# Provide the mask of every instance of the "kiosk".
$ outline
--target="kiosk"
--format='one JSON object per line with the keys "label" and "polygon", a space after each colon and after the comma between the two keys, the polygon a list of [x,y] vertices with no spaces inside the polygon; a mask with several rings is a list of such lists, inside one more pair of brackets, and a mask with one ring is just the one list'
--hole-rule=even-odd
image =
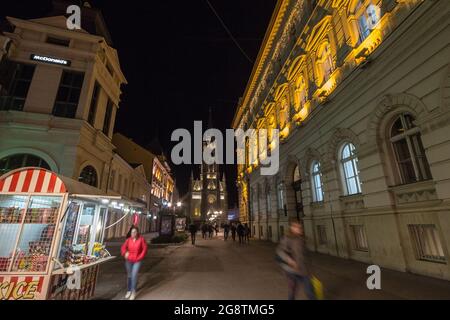
{"label": "kiosk", "polygon": [[0,300],[83,300],[91,298],[94,294],[99,265],[113,259],[103,244],[106,223],[111,203],[124,210],[130,205],[120,197],[101,195],[101,190],[41,168],[21,168],[0,177]]}

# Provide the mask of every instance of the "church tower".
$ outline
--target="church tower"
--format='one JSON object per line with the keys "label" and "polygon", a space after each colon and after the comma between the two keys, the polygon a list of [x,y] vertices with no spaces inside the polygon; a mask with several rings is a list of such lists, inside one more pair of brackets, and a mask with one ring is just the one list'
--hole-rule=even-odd
{"label": "church tower", "polygon": [[[190,183],[191,193],[190,199],[191,203],[190,207],[191,217],[193,221],[203,222],[208,221],[220,222],[223,221],[227,214],[227,194],[225,182],[225,176],[221,179],[219,164],[208,164],[203,162],[200,167],[200,180],[195,180],[192,174]],[[213,129],[212,112],[210,108],[207,129]],[[211,147],[211,143],[216,143],[210,139],[207,141],[203,141],[203,150],[206,148]]]}

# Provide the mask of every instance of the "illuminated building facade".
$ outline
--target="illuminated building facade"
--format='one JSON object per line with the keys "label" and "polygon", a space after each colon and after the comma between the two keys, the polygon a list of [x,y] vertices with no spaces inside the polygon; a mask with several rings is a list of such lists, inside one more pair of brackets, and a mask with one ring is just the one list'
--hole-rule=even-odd
{"label": "illuminated building facade", "polygon": [[[149,202],[150,186],[145,182],[139,168],[135,168],[115,154],[112,139],[117,111],[119,107],[122,85],[126,83],[116,51],[113,47],[100,11],[89,7],[83,7],[82,12],[85,29],[74,31],[67,30],[65,15],[66,3],[55,1],[55,15],[38,19],[26,20],[8,17],[10,27],[0,35],[0,175],[20,167],[41,167],[97,188],[104,194],[121,196],[145,208],[141,211],[146,214]],[[113,228],[107,230],[106,238],[124,236],[133,222],[131,215]],[[111,224],[123,217],[124,211],[109,214]],[[147,231],[147,220],[143,218],[139,220],[140,230]]]}
{"label": "illuminated building facade", "polygon": [[[276,241],[287,231],[289,219],[301,218],[304,222],[308,248],[314,251],[396,269],[450,280],[449,254],[450,246],[450,92],[450,30],[448,26],[450,1],[396,0],[323,0],[313,1],[279,0],[250,79],[233,121],[233,128],[252,129],[280,129],[280,170],[276,176],[261,176],[258,162],[238,166],[238,178],[241,218],[251,224],[254,237]],[[246,154],[263,152],[257,142],[246,147]],[[269,136],[270,151],[277,145]]]}

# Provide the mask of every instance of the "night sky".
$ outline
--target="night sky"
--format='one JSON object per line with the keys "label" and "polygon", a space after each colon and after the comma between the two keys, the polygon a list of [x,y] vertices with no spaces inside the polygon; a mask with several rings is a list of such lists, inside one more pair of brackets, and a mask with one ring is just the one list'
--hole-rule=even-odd
{"label": "night sky", "polygon": [[[243,95],[253,65],[232,40],[205,0],[152,1],[132,0],[123,1],[113,0],[93,0],[93,6],[101,9],[112,37],[114,46],[118,51],[123,71],[129,84],[123,87],[123,96],[116,122],[115,131],[120,132],[146,147],[157,137],[168,157],[174,144],[170,140],[171,132],[178,128],[185,128],[192,131],[194,120],[203,120],[205,125],[208,118],[208,110],[212,107],[214,126],[222,130],[230,128],[239,97]],[[252,62],[255,60],[277,0],[210,0],[210,2]],[[7,15],[25,19],[45,16],[50,10],[52,1],[42,0],[15,0],[1,3],[1,20]],[[187,192],[191,166],[172,166],[181,195]],[[226,166],[225,170],[227,177],[230,205],[237,205],[237,197],[235,184],[236,174],[236,166]]]}

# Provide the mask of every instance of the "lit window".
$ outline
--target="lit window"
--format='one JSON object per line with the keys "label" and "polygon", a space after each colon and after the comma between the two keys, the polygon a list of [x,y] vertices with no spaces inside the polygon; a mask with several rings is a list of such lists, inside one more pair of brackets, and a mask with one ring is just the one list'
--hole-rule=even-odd
{"label": "lit window", "polygon": [[359,39],[361,43],[370,35],[371,31],[375,28],[378,23],[380,19],[380,9],[378,6],[370,4],[367,8],[360,9],[359,12],[361,12],[358,19]]}
{"label": "lit window", "polygon": [[428,162],[425,153],[421,138],[420,129],[415,126],[413,117],[408,114],[402,114],[395,120],[390,133],[391,141],[402,183],[405,184],[411,183],[419,181],[428,180],[432,178]]}
{"label": "lit window", "polygon": [[347,196],[348,195],[352,195],[361,193],[361,185],[359,175],[358,164],[358,160],[355,149],[354,145],[350,143],[346,143],[343,147],[341,153],[341,162],[344,181]]}
{"label": "lit window", "polygon": [[324,198],[323,187],[322,179],[322,175],[320,166],[320,162],[316,161],[314,161],[312,165],[312,175],[313,195],[313,201],[316,202],[322,202]]}
{"label": "lit window", "polygon": [[280,183],[278,187],[278,201],[279,209],[283,210],[285,206],[284,195],[284,187],[282,183]]}

